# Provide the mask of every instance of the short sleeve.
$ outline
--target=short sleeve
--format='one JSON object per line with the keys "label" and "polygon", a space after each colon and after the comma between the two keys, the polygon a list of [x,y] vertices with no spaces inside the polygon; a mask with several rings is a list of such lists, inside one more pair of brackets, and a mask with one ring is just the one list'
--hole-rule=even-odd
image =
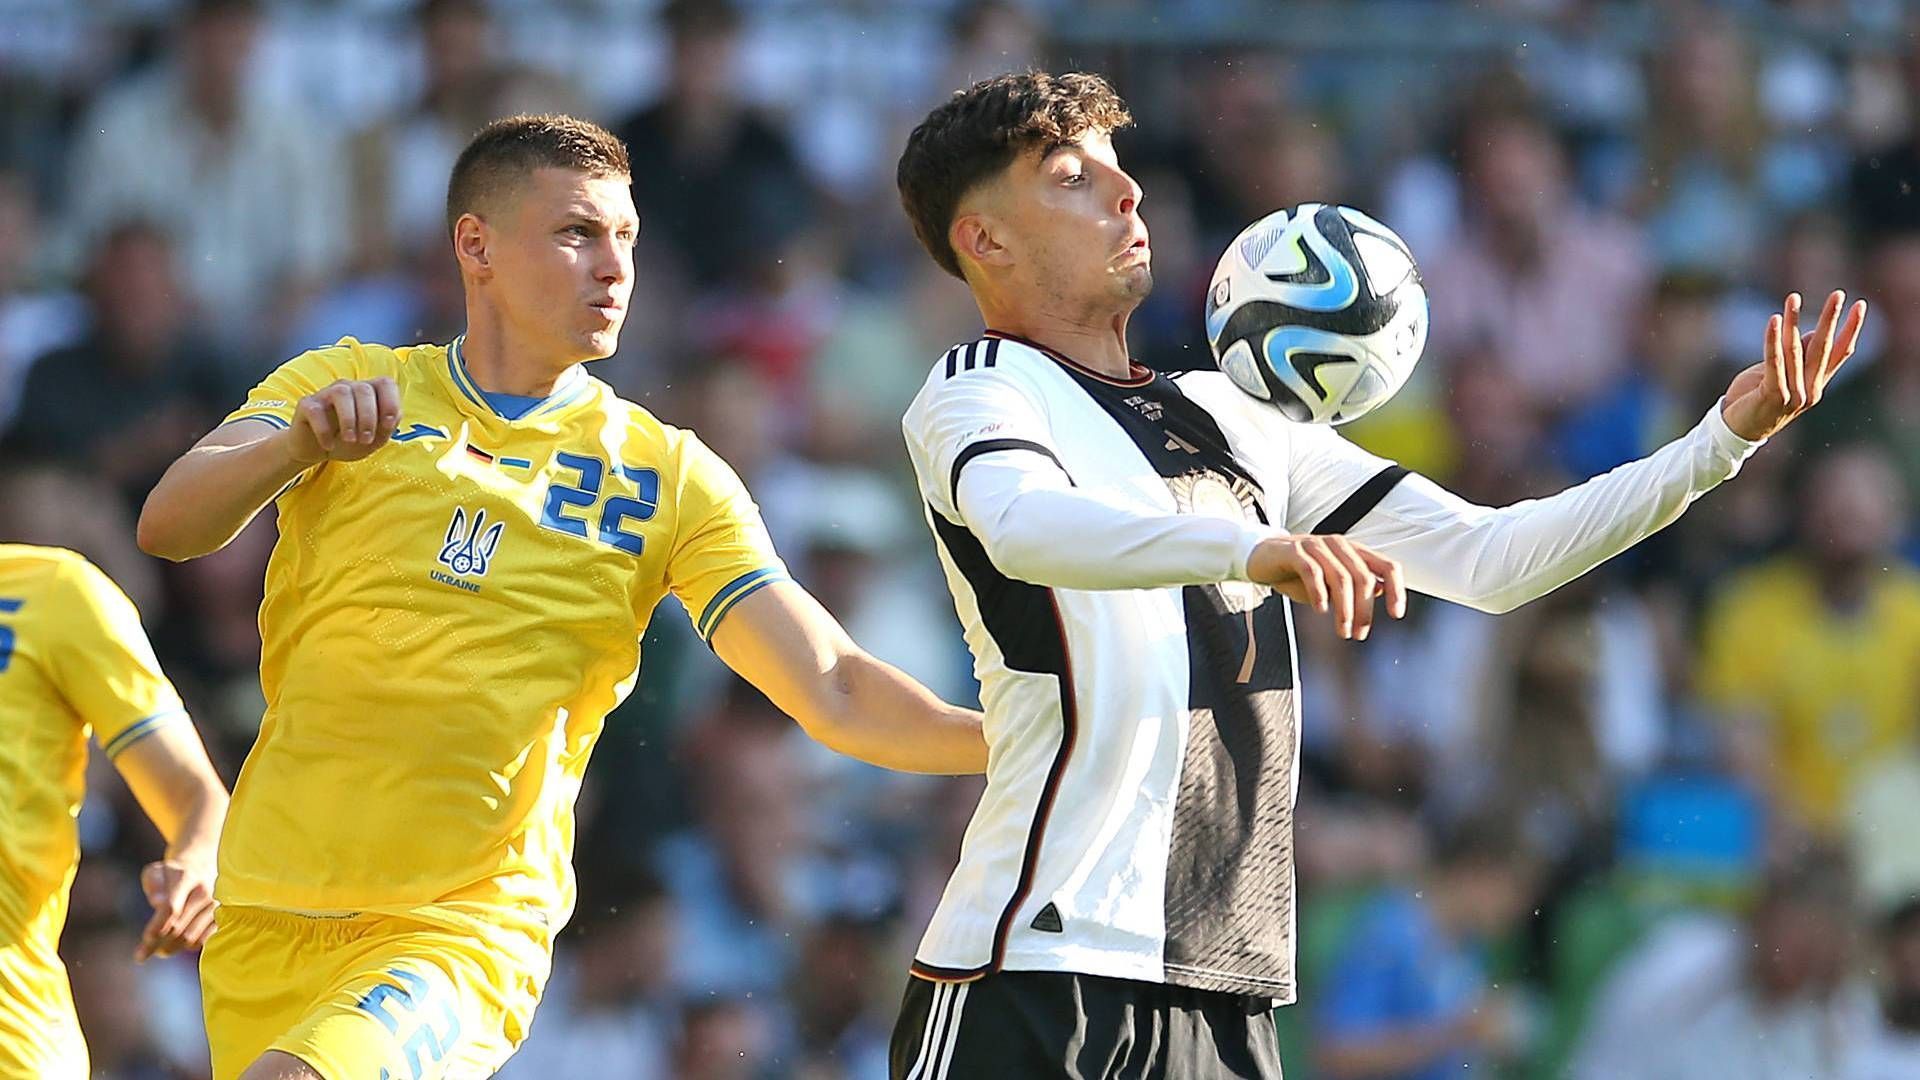
{"label": "short sleeve", "polygon": [[1303,424],[1285,420],[1275,410],[1271,424],[1285,426],[1289,449],[1286,529],[1293,533],[1348,533],[1408,474],[1407,470],[1356,445],[1325,425]]}
{"label": "short sleeve", "polygon": [[169,724],[186,722],[187,716],[176,690],[161,671],[134,604],[105,574],[85,561],[74,561],[61,569],[62,610],[59,634],[50,652],[54,679],[65,700],[93,730],[97,742],[111,758],[147,735]]}
{"label": "short sleeve", "polygon": [[904,424],[924,497],[948,520],[960,521],[956,492],[960,476],[967,463],[985,452],[1016,451],[1042,455],[1065,473],[1055,449],[1041,394],[1019,373],[1002,364],[943,376],[939,368],[906,416]]}
{"label": "short sleeve", "polygon": [[689,612],[702,639],[708,640],[732,607],[757,590],[789,575],[774,549],[758,509],[743,483],[725,461],[690,433],[681,433],[674,505],[677,509],[676,531],[667,566],[667,585]]}
{"label": "short sleeve", "polygon": [[223,424],[244,420],[259,420],[281,429],[290,428],[296,404],[303,398],[339,380],[371,378],[374,373],[369,369],[364,347],[352,338],[344,338],[333,347],[306,352],[283,363],[251,390],[244,404],[226,416]]}

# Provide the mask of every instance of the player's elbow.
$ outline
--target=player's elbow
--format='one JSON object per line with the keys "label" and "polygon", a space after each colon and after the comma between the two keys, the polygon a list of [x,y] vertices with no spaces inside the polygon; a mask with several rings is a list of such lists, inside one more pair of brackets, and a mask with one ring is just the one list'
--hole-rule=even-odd
{"label": "player's elbow", "polygon": [[149,496],[141,511],[136,527],[136,543],[143,552],[156,557],[176,562],[185,561],[207,553],[194,539],[184,515],[175,512],[169,501],[155,493]]}

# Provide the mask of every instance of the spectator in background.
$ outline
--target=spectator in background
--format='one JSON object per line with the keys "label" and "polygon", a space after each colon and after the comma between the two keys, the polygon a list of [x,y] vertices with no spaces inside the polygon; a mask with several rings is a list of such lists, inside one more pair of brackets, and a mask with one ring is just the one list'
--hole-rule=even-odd
{"label": "spectator in background", "polygon": [[671,50],[667,89],[662,101],[630,118],[616,129],[634,160],[633,196],[649,231],[665,236],[679,262],[702,288],[737,284],[772,263],[785,241],[803,231],[813,216],[813,193],[787,136],[773,122],[742,102],[735,64],[741,17],[731,0],[672,0],[661,11]]}
{"label": "spectator in background", "polygon": [[[270,104],[245,89],[260,19],[257,0],[192,0],[167,63],[104,94],[81,123],[71,159],[66,214],[74,253],[90,251],[104,231],[131,217],[155,221],[177,231],[191,288],[223,343],[237,350],[278,342],[271,323],[284,312],[273,301],[304,291],[340,266],[350,234],[345,207],[342,161],[319,126],[289,106]],[[267,367],[267,360],[252,354],[242,376],[256,376]]]}
{"label": "spectator in background", "polygon": [[1753,64],[1738,26],[1724,17],[1695,19],[1673,36],[1654,63],[1652,104],[1644,140],[1643,190],[1638,200],[1657,262],[1665,268],[1738,275],[1749,267],[1758,244],[1767,236],[1757,178],[1767,144],[1756,93]]}
{"label": "spectator in background", "polygon": [[93,1080],[194,1080],[195,1073],[168,1059],[151,1024],[155,1009],[140,969],[133,960],[139,937],[138,933],[117,925],[69,926],[62,942],[62,954],[68,965],[76,1011],[82,1018]]}
{"label": "spectator in background", "polygon": [[1870,1034],[1849,1056],[1843,1080],[1907,1080],[1920,1075],[1920,895],[1898,906],[1883,922],[1881,936],[1881,986],[1879,1014]]}
{"label": "spectator in background", "polygon": [[1875,303],[1883,312],[1880,328],[1880,351],[1849,378],[1833,385],[1802,436],[1811,447],[1865,441],[1880,446],[1900,473],[1910,506],[1920,506],[1920,231],[1890,237],[1879,244],[1873,253],[1871,267]]}
{"label": "spectator in background", "polygon": [[1569,189],[1566,159],[1551,130],[1530,115],[1511,111],[1469,115],[1460,139],[1467,217],[1454,245],[1426,262],[1434,312],[1428,353],[1447,360],[1466,348],[1485,347],[1503,375],[1517,383],[1536,406],[1553,413],[1589,401],[1626,369],[1634,315],[1641,310],[1652,272],[1639,234],[1625,221],[1580,207]]}
{"label": "spectator in background", "polygon": [[767,1006],[749,997],[719,996],[702,998],[687,1004],[670,1075],[676,1080],[760,1080],[774,1074],[773,1033]]}
{"label": "spectator in background", "polygon": [[15,412],[19,390],[32,364],[48,351],[70,344],[78,337],[85,320],[80,299],[63,290],[34,288],[33,270],[38,248],[38,206],[23,176],[0,167],[0,433],[5,431]]}
{"label": "spectator in background", "polygon": [[1905,127],[1887,144],[1865,148],[1853,161],[1848,184],[1848,208],[1857,234],[1864,236],[1920,231],[1920,14],[1909,17],[1905,48],[1901,55],[1901,70],[1905,84]]}
{"label": "spectator in background", "polygon": [[612,864],[581,862],[581,900],[558,951],[553,974],[528,1039],[498,1074],[499,1080],[563,1080],[570,1077],[601,1076],[649,1080],[667,1077],[678,1017],[671,1006],[673,907],[656,878]]}
{"label": "spectator in background", "polygon": [[56,461],[115,486],[130,509],[136,509],[159,474],[221,416],[226,402],[237,395],[214,348],[193,323],[170,239],[156,225],[133,221],[106,232],[89,262],[84,286],[91,328],[79,343],[47,355],[32,367],[22,391],[20,412],[5,441],[12,449]]}
{"label": "spectator in background", "polygon": [[797,983],[788,990],[794,1009],[790,1075],[806,1080],[875,1079],[888,1076],[888,1046],[892,1019],[890,1010],[898,993],[898,981],[876,959],[889,943],[881,936],[879,924],[835,915],[814,926],[803,946]]}
{"label": "spectator in background", "polygon": [[806,801],[792,766],[794,725],[755,690],[737,679],[721,705],[688,734],[682,761],[692,774],[696,827],[662,840],[656,850],[657,867],[678,912],[680,930],[673,962],[678,989],[688,996],[776,995],[795,963],[799,931],[822,909],[821,875],[806,834]]}
{"label": "spectator in background", "polygon": [[1920,894],[1920,843],[1915,843],[1914,824],[1920,821],[1920,739],[1865,768],[1844,820],[1864,897],[1877,908],[1886,909]]}
{"label": "spectator in background", "polygon": [[1488,820],[1463,826],[1448,838],[1425,882],[1383,892],[1356,915],[1335,961],[1321,979],[1316,1014],[1320,1072],[1331,1080],[1441,1080],[1484,1069],[1521,1048],[1513,1003],[1491,990],[1482,947],[1516,930],[1533,894],[1533,871],[1518,837]]}
{"label": "spectator in background", "polygon": [[1776,792],[1788,821],[1826,831],[1837,827],[1863,767],[1903,750],[1920,732],[1920,575],[1893,553],[1907,518],[1899,482],[1884,454],[1856,446],[1827,453],[1810,464],[1798,539],[1794,550],[1723,582],[1708,603],[1700,668],[1700,691],[1728,722],[1741,768]]}
{"label": "spectator in background", "polygon": [[1694,404],[1711,396],[1726,382],[1727,372],[1721,371],[1718,321],[1725,291],[1719,278],[1696,273],[1671,271],[1660,278],[1649,296],[1644,314],[1636,320],[1639,339],[1635,364],[1592,402],[1571,412],[1552,435],[1558,457],[1569,476],[1591,477],[1645,455],[1684,431],[1693,421]]}
{"label": "spectator in background", "polygon": [[1704,1077],[1737,1077],[1743,1080],[1802,1080],[1835,1076],[1872,1021],[1872,999],[1849,975],[1855,915],[1846,865],[1826,851],[1813,850],[1774,870],[1743,924],[1701,916],[1682,916],[1656,929],[1620,964],[1604,989],[1570,1071],[1575,1080],[1697,1080]]}

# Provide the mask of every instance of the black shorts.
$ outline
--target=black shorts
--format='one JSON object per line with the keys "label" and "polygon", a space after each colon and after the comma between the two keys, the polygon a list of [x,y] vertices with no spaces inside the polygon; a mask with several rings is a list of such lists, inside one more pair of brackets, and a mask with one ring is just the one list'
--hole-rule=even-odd
{"label": "black shorts", "polygon": [[968,983],[939,983],[911,977],[889,1049],[892,1080],[1071,1078],[1078,1080],[1210,1080],[1227,1077],[1278,1080],[1282,1075],[1270,1000],[1142,982],[1058,972],[998,972]]}

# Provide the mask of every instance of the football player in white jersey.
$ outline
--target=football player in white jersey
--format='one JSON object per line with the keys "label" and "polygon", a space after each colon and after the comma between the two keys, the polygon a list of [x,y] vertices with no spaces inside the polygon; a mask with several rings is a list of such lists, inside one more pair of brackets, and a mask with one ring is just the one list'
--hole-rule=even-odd
{"label": "football player in white jersey", "polygon": [[1124,105],[1100,76],[1022,73],[980,82],[935,109],[910,137],[897,169],[903,205],[929,255],[972,290],[987,332],[940,357],[905,417],[905,434],[938,551],[982,681],[990,759],[987,787],[964,840],[959,864],[916,954],[891,1053],[895,1077],[1098,1075],[1281,1076],[1269,1009],[1295,998],[1292,826],[1299,734],[1289,600],[1331,616],[1341,637],[1366,638],[1379,600],[1397,617],[1407,588],[1490,611],[1505,611],[1560,586],[1668,524],[1818,397],[1855,346],[1866,309],[1830,295],[1811,334],[1800,336],[1798,295],[1766,324],[1761,361],[1740,374],[1691,431],[1648,457],[1550,497],[1499,509],[1476,506],[1349,443],[1329,427],[1293,424],[1213,371],[1165,377],[1136,362],[1127,349],[1127,320],[1151,289],[1151,256],[1140,188],[1119,162],[1109,136],[1131,122]]}

